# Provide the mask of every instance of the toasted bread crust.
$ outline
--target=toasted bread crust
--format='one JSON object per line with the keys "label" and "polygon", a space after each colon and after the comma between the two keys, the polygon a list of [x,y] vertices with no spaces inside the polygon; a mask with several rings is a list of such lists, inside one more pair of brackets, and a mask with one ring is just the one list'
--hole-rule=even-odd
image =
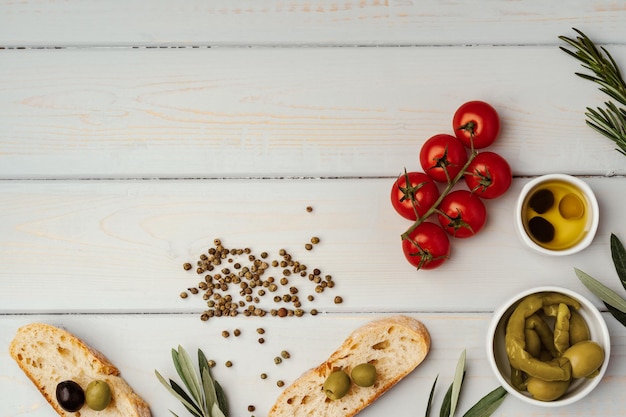
{"label": "toasted bread crust", "polygon": [[[89,346],[77,337],[63,329],[42,323],[33,323],[20,328],[11,343],[9,349],[10,354],[24,372],[60,416],[101,417],[152,417],[147,403],[137,395],[119,375],[119,371],[103,354]],[[112,391],[112,402],[104,411],[94,411],[85,406],[76,413],[70,413],[62,409],[56,399],[56,385],[63,380],[74,380],[85,389],[88,383],[95,379],[106,380]]]}
{"label": "toasted bread crust", "polygon": [[[407,316],[398,315],[373,321],[355,330],[328,359],[315,368],[305,373],[283,391],[270,411],[268,417],[306,416],[311,417],[349,417],[353,416],[371,404],[412,371],[421,363],[429,352],[431,340],[427,328],[419,321]],[[337,369],[344,369],[348,374],[354,366],[365,362],[375,363],[378,374],[377,382],[371,387],[364,388],[353,385],[346,396],[338,400],[328,400],[321,387],[330,373]]]}

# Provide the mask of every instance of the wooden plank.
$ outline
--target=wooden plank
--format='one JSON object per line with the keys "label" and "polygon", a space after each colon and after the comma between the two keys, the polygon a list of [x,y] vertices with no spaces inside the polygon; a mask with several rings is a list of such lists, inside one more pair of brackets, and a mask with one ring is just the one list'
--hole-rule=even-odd
{"label": "wooden plank", "polygon": [[624,43],[626,10],[619,2],[575,0],[564,6],[558,3],[539,0],[513,1],[486,0],[478,6],[473,1],[452,1],[314,0],[233,1],[229,0],[202,1],[142,0],[130,2],[115,0],[105,2],[72,0],[60,2],[51,0],[32,2],[0,1],[0,46],[13,47],[103,46],[224,45],[389,45],[554,44],[558,35],[567,33],[571,27],[578,27],[588,32],[601,42]]}
{"label": "wooden plank", "polygon": [[[584,126],[584,107],[599,105],[606,99],[591,83],[573,75],[581,66],[554,47],[403,48],[155,49],[91,49],[3,51],[0,56],[0,174],[4,178],[133,178],[323,176],[397,176],[404,168],[415,169],[420,145],[433,134],[452,131],[451,120],[456,107],[470,99],[488,100],[500,111],[503,127],[500,140],[491,148],[508,159],[516,175],[534,175],[547,172],[601,175],[624,174],[626,159],[614,150],[613,143]],[[626,47],[614,47],[613,52],[620,65],[626,68]]]}
{"label": "wooden plank", "polygon": [[[181,268],[186,261],[194,264],[220,237],[227,248],[250,247],[258,257],[264,250],[270,254],[267,260],[280,259],[278,252],[282,247],[311,270],[315,268],[334,277],[335,287],[319,295],[307,278],[289,276],[290,284],[261,298],[260,306],[268,311],[278,306],[272,301],[275,294],[283,295],[291,285],[298,288],[304,311],[362,312],[443,311],[491,311],[516,292],[541,285],[558,285],[589,294],[572,272],[576,266],[621,292],[621,288],[612,263],[609,246],[610,232],[626,241],[626,230],[622,220],[626,194],[615,192],[626,187],[626,177],[585,179],[596,192],[602,212],[600,227],[593,244],[579,255],[552,258],[534,253],[522,246],[515,233],[513,217],[515,200],[526,179],[516,179],[510,191],[502,198],[486,202],[489,219],[483,231],[473,238],[452,241],[452,256],[440,269],[416,272],[403,258],[399,236],[411,224],[393,212],[388,198],[392,179],[301,180],[116,181],[7,181],[0,183],[0,212],[4,215],[0,227],[0,311],[7,313],[31,312],[188,312],[198,315],[208,307],[200,295],[179,299],[180,292],[197,285],[205,276]],[[303,247],[313,235],[322,239],[310,252]],[[282,268],[270,268],[269,276],[282,277]],[[334,296],[343,296],[344,303],[335,305]],[[308,294],[315,295],[315,302],[305,302]],[[228,289],[237,299],[239,290]],[[245,266],[246,256],[237,258]]]}
{"label": "wooden plank", "polygon": [[[193,354],[198,347],[218,363],[213,374],[226,390],[233,416],[252,415],[246,411],[249,404],[256,407],[255,415],[265,415],[281,390],[274,384],[281,378],[288,384],[306,370],[320,363],[357,327],[384,314],[360,315],[331,314],[301,319],[297,324],[278,319],[235,318],[217,326],[198,322],[188,315],[70,315],[0,316],[0,346],[7,346],[20,325],[40,321],[65,327],[107,355],[119,368],[132,387],[149,402],[154,417],[167,417],[170,409],[184,416],[186,411],[159,383],[154,375],[155,368],[165,376],[178,380],[170,356],[170,349],[182,345]],[[432,339],[432,349],[425,361],[410,375],[360,415],[370,417],[387,414],[404,415],[421,415],[425,412],[428,395],[434,379],[438,374],[438,383],[432,412],[438,414],[445,390],[452,382],[457,361],[463,349],[467,350],[466,376],[458,408],[462,414],[498,384],[486,360],[485,334],[490,318],[490,314],[410,314],[428,326]],[[620,395],[626,388],[624,347],[626,340],[622,325],[608,315],[604,314],[612,336],[610,364],[606,375],[595,391],[581,402],[558,409],[559,415],[612,416],[626,416]],[[2,412],[5,417],[27,416],[32,417],[50,416],[52,412],[46,402],[9,356],[5,348],[0,353],[0,388],[3,394]],[[507,397],[497,412],[498,416],[518,417],[547,415],[544,410]],[[291,358],[277,367],[272,360],[283,350],[289,350]],[[241,337],[224,339],[220,334],[223,329],[241,329]],[[258,345],[256,329],[260,326],[264,328],[266,343]],[[235,364],[229,369],[222,364],[229,359]],[[258,376],[265,371],[269,377],[264,381]]]}

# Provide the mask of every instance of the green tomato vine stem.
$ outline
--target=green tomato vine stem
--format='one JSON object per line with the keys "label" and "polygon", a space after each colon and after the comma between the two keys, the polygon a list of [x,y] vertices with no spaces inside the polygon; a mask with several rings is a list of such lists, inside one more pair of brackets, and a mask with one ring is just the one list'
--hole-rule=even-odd
{"label": "green tomato vine stem", "polygon": [[423,216],[417,218],[417,219],[401,236],[401,240],[408,240],[421,250],[423,249],[416,242],[409,238],[410,233],[412,232],[428,218],[434,213],[438,212],[438,208],[443,199],[447,196],[452,189],[466,173],[469,166],[478,153],[473,146],[473,141],[471,141],[472,146],[470,152],[470,154],[467,161],[458,173],[453,179],[448,181],[446,187],[435,202],[426,212]]}

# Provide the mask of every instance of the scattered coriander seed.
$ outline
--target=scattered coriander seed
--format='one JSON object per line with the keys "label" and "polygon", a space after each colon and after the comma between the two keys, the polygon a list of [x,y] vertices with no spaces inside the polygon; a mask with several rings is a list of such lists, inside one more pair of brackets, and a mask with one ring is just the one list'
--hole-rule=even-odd
{"label": "scattered coriander seed", "polygon": [[282,351],[281,352],[281,357],[284,359],[289,359],[290,357],[290,355],[288,351],[284,350]]}
{"label": "scattered coriander seed", "polygon": [[230,333],[228,331],[224,330],[223,332],[222,330],[222,335],[224,338],[228,338],[230,335]]}
{"label": "scattered coriander seed", "polygon": [[265,373],[261,373],[260,376],[260,378],[264,380],[267,379],[267,374]]}
{"label": "scattered coriander seed", "polygon": [[307,296],[308,301],[314,301],[315,297],[312,295],[308,295],[308,298]]}
{"label": "scattered coriander seed", "polygon": [[264,334],[265,332],[266,331],[262,328],[257,328],[256,330],[258,334]]}
{"label": "scattered coriander seed", "polygon": [[241,332],[239,329],[235,329],[233,332],[234,336],[236,337],[240,336]]}
{"label": "scattered coriander seed", "polygon": [[318,244],[320,241],[319,237],[315,236],[311,238],[311,243],[314,244]]}
{"label": "scattered coriander seed", "polygon": [[341,304],[343,302],[343,298],[340,296],[336,296],[334,299],[334,303],[337,304]]}
{"label": "scattered coriander seed", "polygon": [[312,250],[313,248],[312,244],[308,243],[306,244],[305,245],[305,249],[308,250]]}
{"label": "scattered coriander seed", "polygon": [[249,412],[251,412],[255,411],[255,406],[253,405],[249,405],[247,408]]}
{"label": "scattered coriander seed", "polygon": [[181,292],[180,294],[180,298],[185,299],[188,297],[188,293],[186,292]]}
{"label": "scattered coriander seed", "polygon": [[225,364],[226,367],[232,367],[233,365],[232,361],[226,361]]}
{"label": "scattered coriander seed", "polygon": [[316,309],[312,309],[310,312],[310,314],[314,316],[318,314],[318,310]]}
{"label": "scattered coriander seed", "polygon": [[274,363],[277,364],[277,365],[282,363],[282,358],[279,356],[278,356],[274,358]]}
{"label": "scattered coriander seed", "polygon": [[307,206],[306,209],[306,211],[310,213],[311,212],[313,211],[313,207],[311,206]]}
{"label": "scattered coriander seed", "polygon": [[280,380],[278,380],[276,384],[277,384],[278,387],[283,387],[285,385],[284,381]]}
{"label": "scattered coriander seed", "polygon": [[183,264],[184,271],[185,270],[187,271],[190,270],[192,267],[191,263],[187,263],[189,262]]}
{"label": "scattered coriander seed", "polygon": [[287,316],[288,312],[286,308],[283,307],[278,310],[278,315],[279,317],[283,317]]}
{"label": "scattered coriander seed", "polygon": [[208,360],[208,365],[211,369],[212,368],[216,366],[216,362],[213,360]]}
{"label": "scattered coriander seed", "polygon": [[265,339],[261,337],[261,338],[258,339],[258,343],[261,344],[263,344],[265,341]]}

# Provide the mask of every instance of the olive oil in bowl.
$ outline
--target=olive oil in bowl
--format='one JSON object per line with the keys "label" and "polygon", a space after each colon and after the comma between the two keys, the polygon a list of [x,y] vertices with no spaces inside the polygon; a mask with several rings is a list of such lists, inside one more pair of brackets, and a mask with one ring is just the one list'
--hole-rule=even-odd
{"label": "olive oil in bowl", "polygon": [[553,174],[537,178],[525,187],[520,198],[517,214],[524,241],[534,248],[545,253],[561,255],[575,252],[587,246],[593,238],[597,227],[598,213],[597,202],[593,193],[586,183],[574,177],[557,174]]}

